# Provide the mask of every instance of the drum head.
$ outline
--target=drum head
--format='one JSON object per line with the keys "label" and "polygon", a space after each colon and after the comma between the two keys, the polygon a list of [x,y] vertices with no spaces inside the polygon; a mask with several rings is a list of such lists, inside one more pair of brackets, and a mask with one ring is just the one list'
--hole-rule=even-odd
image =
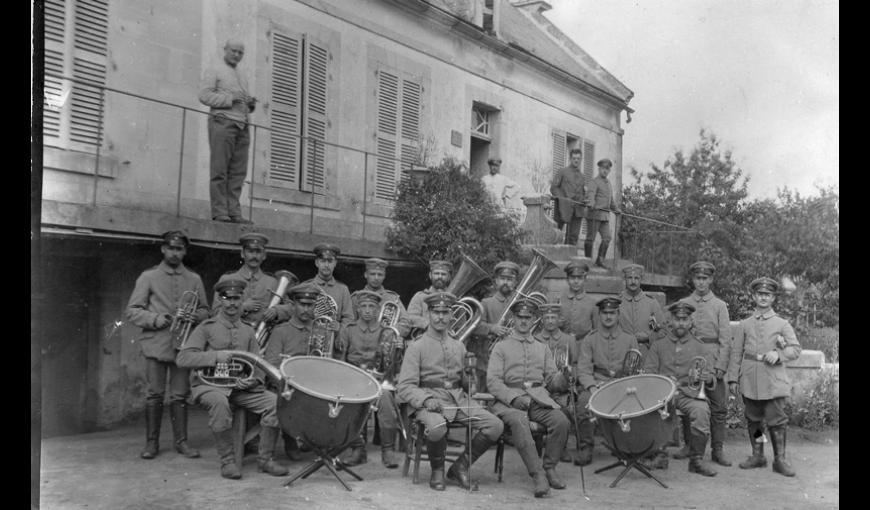
{"label": "drum head", "polygon": [[627,419],[643,415],[666,405],[674,395],[677,386],[670,378],[655,374],[640,374],[615,380],[605,384],[590,398],[588,405],[590,411],[599,417],[613,419]]}
{"label": "drum head", "polygon": [[322,357],[300,356],[286,359],[281,365],[280,370],[285,379],[292,387],[310,395],[329,401],[333,401],[340,397],[342,402],[349,403],[367,403],[377,398],[380,393],[380,386],[376,379],[366,372],[350,364],[338,360]]}

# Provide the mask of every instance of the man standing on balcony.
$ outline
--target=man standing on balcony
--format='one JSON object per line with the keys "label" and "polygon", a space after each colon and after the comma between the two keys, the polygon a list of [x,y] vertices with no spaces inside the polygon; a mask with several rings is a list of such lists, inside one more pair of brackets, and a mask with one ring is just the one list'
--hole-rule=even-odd
{"label": "man standing on balcony", "polygon": [[644,267],[637,264],[632,264],[623,269],[625,289],[620,296],[622,300],[620,306],[619,323],[622,330],[636,337],[642,353],[646,354],[658,329],[664,322],[664,315],[660,304],[656,299],[642,291],[640,285],[644,272]]}
{"label": "man standing on balcony", "polygon": [[598,176],[591,181],[587,187],[587,203],[591,206],[590,216],[584,248],[587,257],[591,257],[596,232],[598,232],[601,238],[597,256],[594,265],[607,269],[603,262],[612,237],[609,222],[609,217],[611,209],[617,213],[621,212],[619,206],[615,201],[611,185],[608,179],[608,175],[612,167],[612,160],[605,158],[597,162],[599,172]]}
{"label": "man standing on balcony", "polygon": [[[581,168],[582,158],[582,149],[575,148],[570,151],[570,165],[556,171],[550,189],[550,193],[557,201],[557,208],[561,221],[566,224],[565,237],[564,243],[572,246],[576,246],[581,226],[581,220],[587,215],[586,200],[586,179]],[[591,257],[591,244],[586,250],[585,257]]]}
{"label": "man standing on balcony", "polygon": [[336,319],[338,323],[343,324],[354,319],[353,305],[348,287],[343,283],[334,278],[333,273],[337,263],[337,256],[341,254],[339,247],[325,242],[314,247],[315,262],[318,272],[316,276],[302,283],[312,283],[334,299],[337,306]]}
{"label": "man standing on balcony", "polygon": [[223,63],[214,68],[206,69],[200,84],[199,101],[209,107],[208,131],[211,154],[210,161],[210,195],[212,220],[219,221],[249,224],[253,222],[242,217],[239,198],[247,171],[249,140],[249,114],[255,110],[256,98],[248,94],[248,80],[239,72],[238,65],[244,55],[244,44],[236,40],[228,40],[225,45]]}
{"label": "man standing on balcony", "polygon": [[[695,335],[705,346],[705,354],[714,361],[714,373],[716,384],[713,390],[706,392],[710,404],[711,422],[711,460],[723,466],[729,467],[732,463],[724,457],[723,446],[725,435],[725,423],[727,411],[727,391],[723,378],[728,369],[732,342],[728,309],[726,303],[714,295],[711,289],[716,268],[712,263],[705,261],[697,261],[690,266],[691,281],[694,287],[694,293],[680,300],[694,306],[696,310],[692,315]],[[684,435],[688,428],[685,419],[683,423]]]}

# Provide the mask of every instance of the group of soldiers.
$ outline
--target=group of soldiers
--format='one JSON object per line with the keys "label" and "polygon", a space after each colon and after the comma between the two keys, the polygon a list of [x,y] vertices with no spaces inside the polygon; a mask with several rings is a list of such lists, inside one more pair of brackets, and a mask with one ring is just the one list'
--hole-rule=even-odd
{"label": "group of soldiers", "polygon": [[[385,325],[378,319],[384,303],[398,305],[397,338],[390,339],[403,353],[394,391],[383,391],[377,407],[383,466],[397,468],[394,450],[397,431],[407,419],[422,423],[431,472],[429,486],[442,491],[448,482],[474,490],[469,467],[507,432],[533,481],[535,497],[546,497],[552,489],[566,488],[555,469],[560,460],[582,466],[592,463],[594,428],[587,402],[600,387],[623,376],[626,353],[640,350],[642,371],[670,377],[678,388],[673,402],[681,414],[686,448],[675,456],[689,457],[689,472],[710,477],[717,473],[701,461],[709,439],[713,463],[731,466],[723,451],[727,390],[744,398],[752,455],[739,466],[745,469],[766,466],[762,434],[768,429],[774,451],[773,471],[794,477],[785,455],[787,417],[783,407],[790,388],[783,363],[797,358],[801,350],[791,326],[771,309],[780,284],[763,276],[750,284],[756,312],[743,321],[732,342],[727,306],[710,289],[716,269],[711,262],[699,261],[690,266],[693,293],[667,307],[667,316],[657,300],[641,290],[643,267],[635,264],[624,268],[625,290],[617,297],[593,298],[584,291],[592,260],[574,259],[564,269],[568,288],[545,301],[516,293],[521,267],[510,260],[497,264],[492,275],[495,293],[481,300],[482,317],[470,336],[459,340],[452,335],[454,306],[459,298],[447,291],[454,273],[451,261],[429,261],[429,287],[416,293],[405,308],[397,294],[383,287],[388,263],[381,258],[365,261],[366,287],[353,293],[332,275],[341,249],[325,243],[314,248],[317,276],[303,283],[285,271],[282,294],[276,294],[280,281],[262,270],[269,238],[256,232],[240,237],[242,268],[219,277],[210,309],[200,277],[182,264],[189,242],[183,231],[170,231],[163,236],[162,262],[139,276],[126,312],[130,321],[143,329],[140,340],[146,363],[146,445],[141,458],[157,457],[166,379],[168,374],[175,450],[190,458],[200,454],[187,444],[186,403],[189,399],[207,409],[224,478],[237,479],[242,476],[234,462],[231,406],[241,406],[261,416],[257,469],[275,476],[287,475],[287,469],[273,459],[279,433],[275,396],[261,376],[229,388],[209,385],[189,372],[229,361],[232,349],[258,353],[276,367],[284,358],[309,354],[319,296],[330,295],[336,307],[325,328],[337,338],[328,355],[382,376],[393,360],[383,344]],[[465,449],[445,473],[447,423],[460,422],[471,427]],[[349,466],[367,462],[364,436],[352,442],[342,461]],[[284,433],[284,451],[290,460],[302,459],[304,445]],[[544,452],[539,456],[531,430],[531,421],[546,428]],[[186,339],[171,334],[179,317],[196,325]],[[667,454],[661,449],[647,460],[653,468],[667,468]],[[197,306],[179,312],[184,292],[198,295]],[[567,449],[567,440],[573,425],[577,443],[576,456]],[[697,356],[705,359],[702,369],[692,362]],[[265,343],[255,331],[266,327]],[[705,395],[699,395],[698,381],[705,385]]]}

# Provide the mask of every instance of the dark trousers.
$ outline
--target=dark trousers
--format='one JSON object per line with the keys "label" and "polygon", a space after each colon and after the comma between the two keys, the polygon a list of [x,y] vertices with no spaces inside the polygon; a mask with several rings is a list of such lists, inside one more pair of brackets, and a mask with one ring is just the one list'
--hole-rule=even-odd
{"label": "dark trousers", "polygon": [[247,126],[241,128],[238,123],[221,116],[209,117],[208,127],[209,141],[211,153],[210,158],[210,197],[212,218],[219,216],[241,217],[241,210],[239,199],[244,181],[247,174],[247,163],[250,138]]}
{"label": "dark trousers", "polygon": [[750,399],[744,396],[743,399],[745,410],[745,416],[749,424],[755,423],[759,424],[765,422],[769,428],[788,424],[788,416],[785,411],[786,397],[781,397],[765,400],[756,400]]}
{"label": "dark trousers", "polygon": [[162,404],[164,399],[167,378],[169,374],[170,402],[184,402],[190,393],[189,369],[179,367],[172,361],[162,361],[152,358],[145,358],[146,364],[145,371],[147,388],[146,393],[146,403],[157,404]]}
{"label": "dark trousers", "polygon": [[565,244],[573,246],[577,244],[583,218],[575,214],[566,222],[565,233]]}
{"label": "dark trousers", "polygon": [[716,388],[713,390],[704,389],[708,398],[710,413],[711,443],[711,447],[721,446],[725,439],[725,435],[727,408],[727,385],[723,379],[716,379]]}
{"label": "dark trousers", "polygon": [[594,242],[596,232],[600,234],[601,242],[610,242],[612,238],[612,234],[610,229],[608,220],[597,220],[589,218],[587,226],[586,242]]}

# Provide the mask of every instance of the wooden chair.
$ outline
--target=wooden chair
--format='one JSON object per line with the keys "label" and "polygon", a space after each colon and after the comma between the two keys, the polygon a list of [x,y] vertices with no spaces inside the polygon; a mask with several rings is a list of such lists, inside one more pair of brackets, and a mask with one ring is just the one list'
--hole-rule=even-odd
{"label": "wooden chair", "polygon": [[235,407],[233,414],[233,438],[235,462],[238,469],[241,471],[245,452],[245,445],[260,434],[260,427],[259,422],[249,427],[247,422],[249,413],[245,408],[239,407]]}
{"label": "wooden chair", "polygon": [[[503,475],[504,451],[506,443],[511,443],[510,432],[506,430],[498,440],[496,447],[496,452],[494,472],[498,474],[498,481],[502,483]],[[530,421],[529,424],[532,435],[538,456],[541,456],[543,451],[546,440],[547,432],[546,426],[537,422]]]}

